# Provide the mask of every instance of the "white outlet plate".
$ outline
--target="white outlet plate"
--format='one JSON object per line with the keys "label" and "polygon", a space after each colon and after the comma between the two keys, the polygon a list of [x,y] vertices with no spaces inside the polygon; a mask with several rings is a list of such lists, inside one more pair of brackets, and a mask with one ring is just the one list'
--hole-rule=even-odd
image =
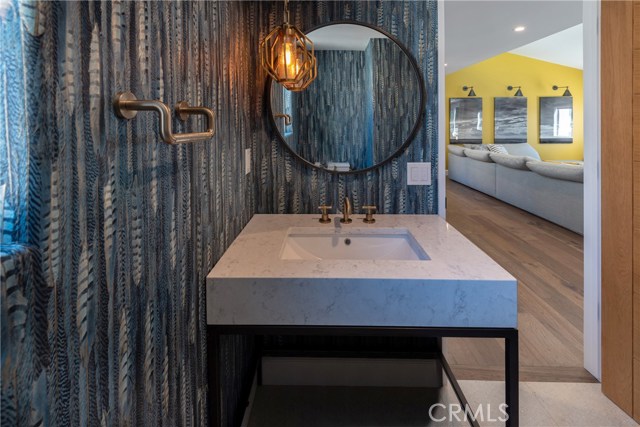
{"label": "white outlet plate", "polygon": [[251,148],[247,148],[246,150],[245,148],[245,153],[244,157],[245,163],[245,175],[248,175],[251,171]]}
{"label": "white outlet plate", "polygon": [[431,162],[407,162],[407,185],[431,185]]}

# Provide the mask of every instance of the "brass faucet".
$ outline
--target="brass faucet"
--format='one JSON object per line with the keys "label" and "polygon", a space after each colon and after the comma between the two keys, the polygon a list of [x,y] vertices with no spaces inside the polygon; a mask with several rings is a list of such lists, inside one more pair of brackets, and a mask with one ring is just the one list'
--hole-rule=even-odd
{"label": "brass faucet", "polygon": [[343,212],[343,218],[339,219],[341,223],[352,223],[352,219],[348,216],[352,213],[351,209],[351,205],[350,201],[348,197],[344,197]]}
{"label": "brass faucet", "polygon": [[366,214],[364,219],[363,220],[364,223],[371,224],[375,223],[375,219],[373,217],[374,212],[377,210],[377,207],[373,205],[370,205],[366,206],[362,206],[362,208],[366,210]]}
{"label": "brass faucet", "polygon": [[328,211],[330,209],[332,209],[332,206],[324,205],[318,206],[322,213],[321,219],[320,217],[319,222],[324,224],[329,223],[331,223],[331,220],[329,216]]}

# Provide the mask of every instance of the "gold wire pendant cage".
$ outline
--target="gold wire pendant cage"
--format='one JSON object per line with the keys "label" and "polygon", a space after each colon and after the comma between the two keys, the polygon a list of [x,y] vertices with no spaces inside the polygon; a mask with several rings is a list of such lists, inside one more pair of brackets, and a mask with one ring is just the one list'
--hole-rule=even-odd
{"label": "gold wire pendant cage", "polygon": [[288,1],[285,1],[285,23],[271,31],[260,44],[261,60],[262,66],[273,79],[289,90],[297,92],[306,89],[317,76],[317,63],[314,53],[313,43],[307,36],[294,26],[289,24]]}

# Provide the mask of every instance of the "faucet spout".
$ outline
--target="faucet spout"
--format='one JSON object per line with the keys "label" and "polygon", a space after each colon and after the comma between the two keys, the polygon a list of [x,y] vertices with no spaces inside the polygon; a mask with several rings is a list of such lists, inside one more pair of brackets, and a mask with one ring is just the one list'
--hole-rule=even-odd
{"label": "faucet spout", "polygon": [[348,197],[345,197],[344,199],[343,212],[343,216],[340,220],[341,223],[350,223],[353,221],[350,217],[352,211],[351,207],[351,203]]}

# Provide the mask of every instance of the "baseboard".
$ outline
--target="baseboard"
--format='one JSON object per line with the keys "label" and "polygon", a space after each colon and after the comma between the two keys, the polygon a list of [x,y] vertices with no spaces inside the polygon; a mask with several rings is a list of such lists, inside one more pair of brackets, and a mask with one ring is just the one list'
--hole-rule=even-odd
{"label": "baseboard", "polygon": [[343,386],[382,387],[440,387],[442,383],[442,368],[438,359],[383,359],[312,357],[262,357],[262,384],[267,385]]}

